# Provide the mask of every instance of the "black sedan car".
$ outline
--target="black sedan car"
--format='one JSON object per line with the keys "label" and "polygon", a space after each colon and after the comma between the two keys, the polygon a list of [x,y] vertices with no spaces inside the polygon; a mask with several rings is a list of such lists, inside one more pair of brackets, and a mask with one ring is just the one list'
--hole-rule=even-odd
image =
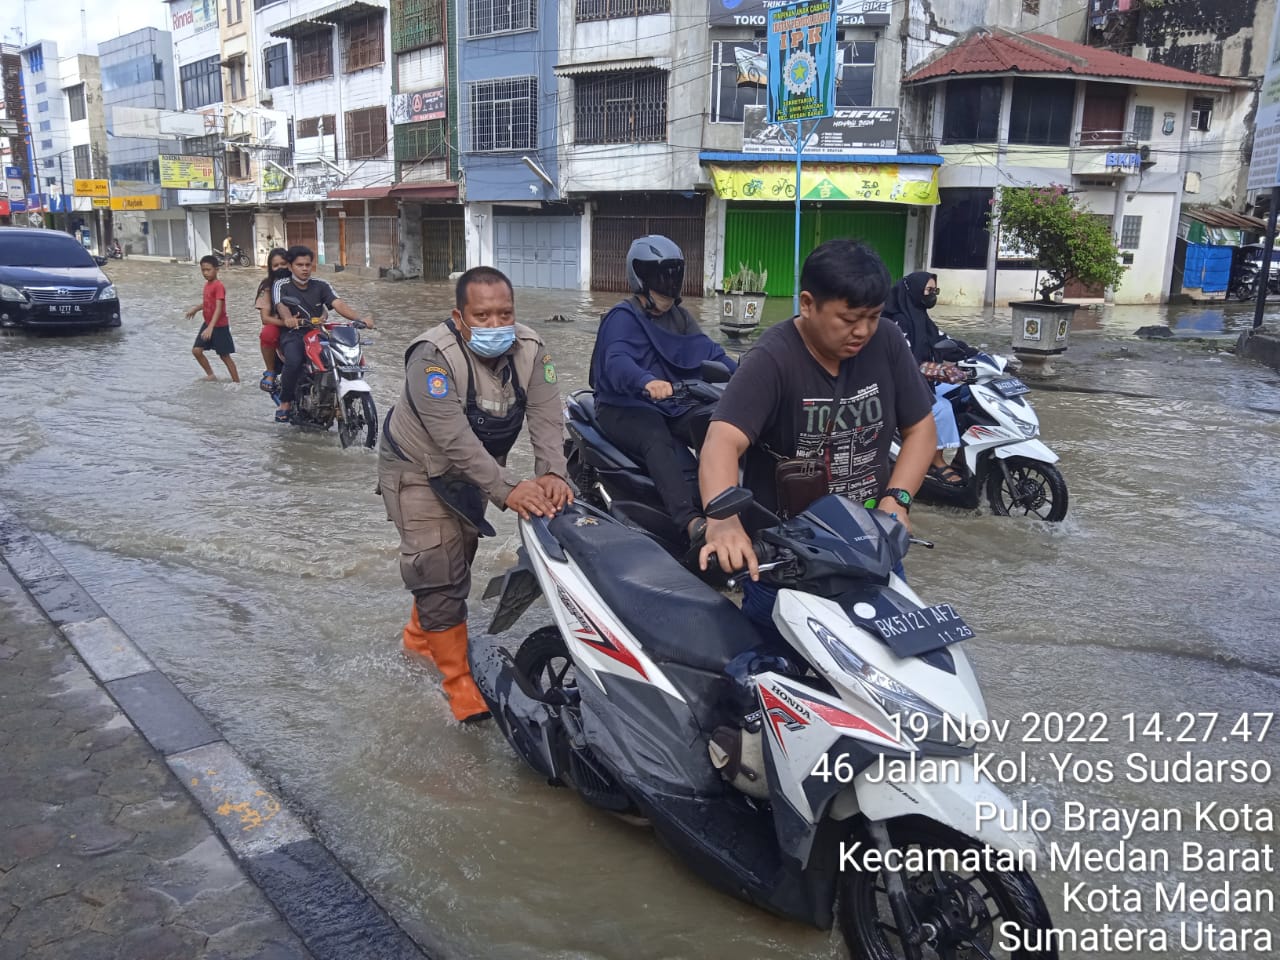
{"label": "black sedan car", "polygon": [[120,305],[115,287],[101,270],[99,262],[72,236],[55,230],[0,227],[0,327],[56,331],[116,327],[120,326]]}

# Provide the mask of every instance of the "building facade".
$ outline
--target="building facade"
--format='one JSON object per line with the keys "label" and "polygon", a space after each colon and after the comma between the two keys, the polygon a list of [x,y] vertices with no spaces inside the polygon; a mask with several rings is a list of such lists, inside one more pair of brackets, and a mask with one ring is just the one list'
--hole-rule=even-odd
{"label": "building facade", "polygon": [[124,121],[115,111],[132,109],[174,111],[176,103],[171,33],[153,28],[144,28],[99,44],[98,54],[107,131],[108,170],[111,186],[114,234],[128,252],[159,256],[188,256],[186,214],[161,192],[159,156],[169,145],[153,132]]}
{"label": "building facade", "polygon": [[1066,297],[1112,298],[1118,303],[1163,303],[1169,296],[1174,272],[1178,224],[1183,203],[1211,194],[1210,182],[1224,170],[1234,178],[1238,162],[1225,150],[1223,129],[1241,131],[1254,93],[1249,82],[1200,75],[1035,33],[1019,34],[994,28],[972,31],[907,75],[913,109],[945,160],[940,176],[940,202],[932,216],[924,263],[937,274],[943,302],[972,305],[999,303],[1034,296],[1036,271],[1034,260],[1003,242],[988,221],[996,189],[1061,184],[1071,189],[1091,213],[1110,222],[1128,270],[1114,292],[1069,285]]}

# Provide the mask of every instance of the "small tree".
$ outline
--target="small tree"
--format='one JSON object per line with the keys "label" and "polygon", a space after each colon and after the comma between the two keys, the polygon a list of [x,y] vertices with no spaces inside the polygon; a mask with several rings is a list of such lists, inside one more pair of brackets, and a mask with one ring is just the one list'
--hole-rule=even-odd
{"label": "small tree", "polygon": [[997,223],[1003,239],[1029,251],[1033,251],[1046,277],[1040,283],[1040,301],[1050,302],[1053,294],[1075,278],[1087,284],[1113,287],[1118,284],[1126,268],[1119,260],[1117,244],[1105,221],[1083,209],[1078,200],[1061,185],[1054,184],[1046,187],[1014,188],[999,188],[994,199],[989,224],[994,230]]}

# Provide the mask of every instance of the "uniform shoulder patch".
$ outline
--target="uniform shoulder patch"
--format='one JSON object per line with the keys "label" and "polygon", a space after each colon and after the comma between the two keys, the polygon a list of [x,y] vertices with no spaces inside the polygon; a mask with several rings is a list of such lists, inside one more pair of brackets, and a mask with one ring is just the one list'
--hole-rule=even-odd
{"label": "uniform shoulder patch", "polygon": [[449,379],[447,371],[442,367],[430,364],[426,369],[426,383],[428,395],[433,398],[440,399],[447,397],[449,393]]}
{"label": "uniform shoulder patch", "polygon": [[543,366],[545,383],[554,384],[557,382],[557,375],[554,366],[551,362],[547,361]]}

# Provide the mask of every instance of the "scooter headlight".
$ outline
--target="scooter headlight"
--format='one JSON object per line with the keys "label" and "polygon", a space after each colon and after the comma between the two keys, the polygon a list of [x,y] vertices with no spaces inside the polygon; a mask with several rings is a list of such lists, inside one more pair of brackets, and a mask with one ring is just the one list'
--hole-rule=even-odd
{"label": "scooter headlight", "polygon": [[869,696],[889,714],[898,716],[902,732],[917,741],[924,740],[960,745],[955,737],[948,734],[942,712],[895,679],[861,658],[820,621],[810,617],[807,622],[812,633],[843,670],[860,684]]}

